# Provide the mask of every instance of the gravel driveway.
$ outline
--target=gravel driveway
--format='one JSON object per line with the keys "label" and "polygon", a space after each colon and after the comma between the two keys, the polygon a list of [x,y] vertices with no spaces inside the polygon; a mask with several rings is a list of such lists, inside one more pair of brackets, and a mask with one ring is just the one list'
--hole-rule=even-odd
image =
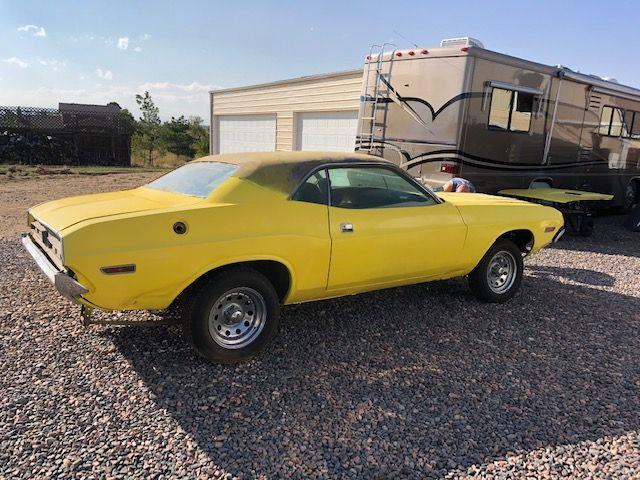
{"label": "gravel driveway", "polygon": [[[47,178],[0,183],[0,200],[11,212],[2,211],[0,250],[0,478],[341,478],[346,477],[375,479],[494,476],[500,478],[640,478],[640,237],[620,229],[621,217],[600,218],[596,235],[592,239],[570,238],[526,261],[527,268],[521,292],[507,305],[484,305],[474,300],[461,279],[284,308],[280,333],[265,353],[249,363],[229,367],[207,364],[192,353],[174,327],[80,327],[78,307],[58,297],[23,253],[15,233],[22,229],[25,207],[46,198],[133,185],[148,179],[116,176]],[[143,319],[151,315],[137,312],[122,315],[129,319]],[[102,319],[121,315],[102,313]]]}

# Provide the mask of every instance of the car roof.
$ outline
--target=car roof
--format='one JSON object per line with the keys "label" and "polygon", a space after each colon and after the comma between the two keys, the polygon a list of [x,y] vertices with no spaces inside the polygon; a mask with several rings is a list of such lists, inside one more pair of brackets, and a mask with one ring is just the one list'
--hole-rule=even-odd
{"label": "car roof", "polygon": [[345,164],[374,163],[384,165],[394,165],[381,157],[352,152],[305,151],[307,152],[253,152],[212,155],[194,160],[198,162],[219,162],[233,164],[239,167],[232,176],[252,181],[266,188],[274,189],[288,196],[310,171],[319,166],[330,164]]}

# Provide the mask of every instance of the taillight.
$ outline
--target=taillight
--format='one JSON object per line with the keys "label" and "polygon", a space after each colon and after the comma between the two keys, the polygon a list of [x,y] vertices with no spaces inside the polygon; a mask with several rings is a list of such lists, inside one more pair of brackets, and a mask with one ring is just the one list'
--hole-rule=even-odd
{"label": "taillight", "polygon": [[443,163],[440,168],[440,172],[455,175],[459,174],[460,170],[460,165],[456,164],[447,163]]}

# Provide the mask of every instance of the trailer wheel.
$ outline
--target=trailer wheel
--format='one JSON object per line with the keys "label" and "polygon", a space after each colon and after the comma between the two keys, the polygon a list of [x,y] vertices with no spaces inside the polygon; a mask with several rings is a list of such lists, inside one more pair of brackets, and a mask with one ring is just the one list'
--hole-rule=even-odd
{"label": "trailer wheel", "polygon": [[471,290],[480,301],[488,303],[502,303],[513,297],[520,287],[524,268],[522,252],[511,240],[499,240],[490,248],[476,267],[468,276],[468,282]]}
{"label": "trailer wheel", "polygon": [[622,209],[624,213],[629,213],[633,208],[638,200],[638,195],[636,183],[637,182],[631,181],[627,186],[625,190]]}
{"label": "trailer wheel", "polygon": [[584,237],[588,237],[592,235],[594,230],[595,224],[593,217],[589,216],[585,216],[581,218],[579,230],[579,234]]}

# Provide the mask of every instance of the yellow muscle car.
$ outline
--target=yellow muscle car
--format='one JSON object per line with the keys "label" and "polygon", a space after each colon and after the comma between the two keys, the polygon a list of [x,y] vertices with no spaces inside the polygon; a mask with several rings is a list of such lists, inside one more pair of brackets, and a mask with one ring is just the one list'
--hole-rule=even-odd
{"label": "yellow muscle car", "polygon": [[177,304],[184,305],[183,326],[185,334],[199,353],[211,360],[228,364],[254,356],[276,332],[280,305],[312,301],[390,287],[467,275],[472,292],[484,302],[504,302],[515,294],[521,283],[524,257],[557,239],[563,232],[563,216],[555,209],[513,199],[479,194],[434,193],[394,165],[374,156],[317,152],[275,153],[231,154],[205,157],[187,164],[142,187],[133,190],[73,197],[41,204],[28,210],[30,232],[22,240],[26,249],[63,296],[83,305],[85,316],[93,309],[113,310],[164,309]]}

